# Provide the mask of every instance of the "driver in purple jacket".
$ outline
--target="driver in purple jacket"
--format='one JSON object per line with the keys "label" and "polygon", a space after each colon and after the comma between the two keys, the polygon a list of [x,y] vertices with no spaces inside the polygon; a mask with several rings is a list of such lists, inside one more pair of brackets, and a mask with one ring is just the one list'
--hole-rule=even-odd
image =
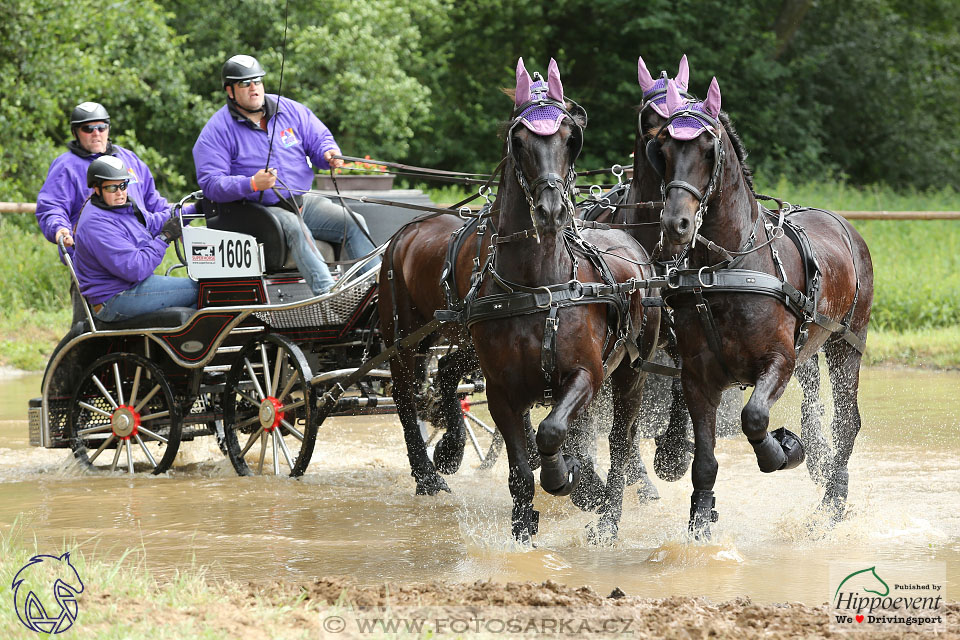
{"label": "driver in purple jacket", "polygon": [[74,243],[72,234],[81,210],[91,191],[87,186],[87,169],[94,160],[105,155],[114,156],[122,160],[128,171],[129,195],[148,211],[166,211],[171,206],[156,190],[154,179],[148,167],[132,152],[109,141],[110,117],[107,111],[100,103],[85,102],[76,106],[71,115],[71,130],[74,137],[67,145],[68,150],[55,159],[49,168],[47,177],[38,195],[36,217],[42,233],[49,241],[56,243],[63,237],[65,247],[72,247]]}
{"label": "driver in purple jacket", "polygon": [[[328,267],[302,229],[297,211],[313,238],[337,244],[345,237],[347,258],[362,257],[376,249],[364,230],[344,208],[317,194],[308,193],[314,181],[314,171],[307,161],[308,155],[314,166],[326,169],[342,166],[342,160],[332,157],[341,153],[331,132],[307,107],[295,101],[264,92],[263,79],[265,72],[256,59],[246,55],[234,55],[222,67],[222,82],[228,103],[216,112],[203,128],[193,148],[198,182],[205,197],[215,202],[256,201],[272,209],[281,222],[286,241],[301,274],[316,296],[326,292],[335,284]],[[263,169],[268,158],[274,170]],[[368,268],[373,269],[380,261],[373,261]]]}
{"label": "driver in purple jacket", "polygon": [[91,198],[83,208],[76,227],[76,242],[73,260],[81,294],[86,297],[96,318],[108,322],[120,321],[173,306],[197,308],[198,283],[188,278],[155,275],[154,271],[161,262],[169,244],[183,234],[179,219],[163,211],[154,212],[144,208],[132,196],[130,170],[119,157],[103,155],[89,164],[86,185],[94,190]]}

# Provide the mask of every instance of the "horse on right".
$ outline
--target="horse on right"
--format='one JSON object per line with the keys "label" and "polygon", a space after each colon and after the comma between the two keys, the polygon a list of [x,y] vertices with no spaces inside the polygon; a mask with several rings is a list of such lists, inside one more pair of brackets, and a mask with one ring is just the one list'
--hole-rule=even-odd
{"label": "horse on right", "polygon": [[766,473],[793,468],[803,463],[806,454],[799,438],[784,428],[768,431],[770,408],[781,396],[797,365],[824,349],[831,382],[835,409],[832,428],[833,450],[817,447],[809,452],[821,458],[816,465],[824,470],[826,488],[820,507],[834,523],[843,517],[848,493],[848,463],[861,422],[857,399],[860,367],[873,298],[873,268],[869,251],[861,235],[840,215],[821,209],[781,206],[773,212],[760,206],[733,149],[741,143],[732,139],[720,119],[721,94],[715,77],[703,102],[685,101],[673,80],[668,81],[666,121],[649,134],[644,156],[661,177],[665,203],[660,222],[664,252],[676,256],[678,266],[668,271],[663,297],[674,310],[677,339],[682,363],[681,383],[694,428],[693,488],[689,528],[696,537],[708,537],[717,516],[713,490],[719,467],[714,453],[716,412],[722,390],[734,385],[755,387],[741,414],[742,429],[754,450],[761,471]]}

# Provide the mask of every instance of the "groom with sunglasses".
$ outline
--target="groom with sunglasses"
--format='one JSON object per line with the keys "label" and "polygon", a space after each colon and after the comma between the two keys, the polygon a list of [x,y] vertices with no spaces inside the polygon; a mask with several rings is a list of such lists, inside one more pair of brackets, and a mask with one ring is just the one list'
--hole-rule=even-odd
{"label": "groom with sunglasses", "polygon": [[84,102],[74,107],[70,121],[73,138],[67,144],[68,150],[55,159],[49,168],[47,177],[38,195],[36,217],[43,234],[49,241],[56,243],[62,238],[66,247],[73,247],[73,231],[83,205],[91,195],[91,189],[87,185],[87,169],[95,159],[105,156],[113,156],[122,160],[128,172],[130,197],[148,211],[167,211],[171,205],[156,190],[154,179],[148,167],[131,151],[109,142],[110,117],[103,105],[95,102]]}
{"label": "groom with sunglasses", "polygon": [[[280,223],[287,244],[302,276],[315,296],[325,293],[335,284],[328,267],[304,231],[304,227],[314,239],[339,244],[345,238],[345,258],[355,259],[369,254],[375,247],[365,230],[362,217],[350,215],[343,207],[316,193],[309,193],[314,181],[314,167],[325,169],[341,167],[340,150],[330,130],[305,106],[295,101],[264,92],[264,70],[256,59],[247,55],[234,55],[222,66],[221,79],[227,104],[217,111],[204,126],[193,149],[198,182],[206,198],[214,202],[253,201],[268,207]],[[370,262],[368,269],[376,268],[380,260]],[[270,169],[265,168],[269,158]]]}

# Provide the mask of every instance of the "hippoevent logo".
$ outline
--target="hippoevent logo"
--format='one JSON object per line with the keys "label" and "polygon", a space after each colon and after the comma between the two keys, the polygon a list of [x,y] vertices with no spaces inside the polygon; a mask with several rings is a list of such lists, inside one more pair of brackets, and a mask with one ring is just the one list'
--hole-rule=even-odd
{"label": "hippoevent logo", "polygon": [[45,634],[58,634],[70,628],[76,620],[78,611],[77,595],[85,589],[78,573],[71,563],[68,551],[61,556],[39,555],[32,557],[28,563],[18,571],[11,586],[14,593],[14,602],[17,614],[22,624],[32,631]]}
{"label": "hippoevent logo", "polygon": [[891,566],[852,567],[848,565],[831,568],[831,586],[836,585],[832,592],[831,629],[842,631],[916,630],[945,631],[945,564],[933,564],[922,567],[911,566],[906,568]]}

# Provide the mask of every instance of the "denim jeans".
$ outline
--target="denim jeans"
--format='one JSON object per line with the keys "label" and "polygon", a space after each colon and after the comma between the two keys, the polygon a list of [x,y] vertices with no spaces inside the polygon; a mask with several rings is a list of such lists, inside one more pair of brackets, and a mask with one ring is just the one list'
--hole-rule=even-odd
{"label": "denim jeans", "polygon": [[136,286],[117,294],[105,302],[99,312],[93,313],[96,318],[106,322],[121,321],[169,307],[184,307],[197,308],[198,298],[198,283],[188,278],[155,275],[151,275]]}
{"label": "denim jeans", "polygon": [[[346,255],[340,259],[353,259],[367,255],[376,248],[363,231],[367,227],[363,217],[357,214],[356,218],[363,226],[363,230],[342,206],[325,197],[314,194],[305,194],[302,219],[314,238],[338,246],[346,238],[345,249]],[[301,274],[315,295],[325,293],[333,286],[334,280],[327,265],[308,243],[296,215],[279,207],[270,207],[278,216],[289,248]],[[379,258],[369,264],[366,271],[376,268],[380,263]]]}

